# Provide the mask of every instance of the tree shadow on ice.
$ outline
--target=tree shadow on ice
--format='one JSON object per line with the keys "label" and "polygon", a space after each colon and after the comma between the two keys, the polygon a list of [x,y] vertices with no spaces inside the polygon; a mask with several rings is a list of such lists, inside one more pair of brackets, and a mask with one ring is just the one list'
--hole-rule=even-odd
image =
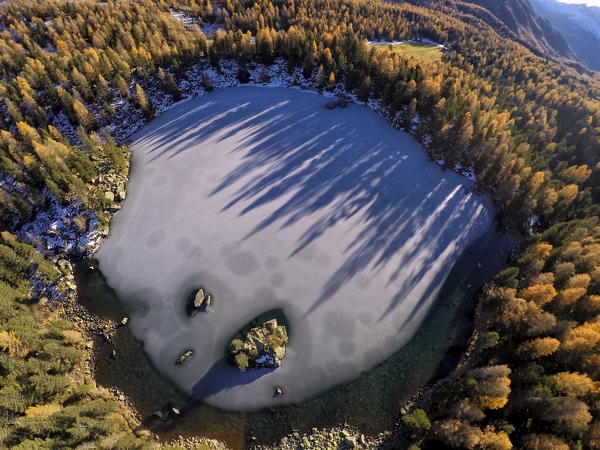
{"label": "tree shadow on ice", "polygon": [[[292,109],[289,98],[255,95],[250,101],[243,95],[220,95],[217,100],[202,105],[183,116],[174,113],[138,142],[155,158],[173,158],[209,138],[221,140],[237,137],[231,152],[244,152],[242,162],[219,181],[211,195],[229,191],[229,201],[222,210],[239,207],[241,216],[279,199],[279,206],[271,211],[265,210],[265,217],[246,237],[274,225],[283,229],[310,217],[311,223],[299,239],[289,258],[294,258],[330,228],[341,222],[351,226],[356,237],[343,249],[344,261],[333,272],[307,313],[319,307],[365,268],[375,272],[385,269],[391,272],[387,284],[397,291],[381,318],[395,310],[413,290],[422,296],[411,315],[415,314],[443,279],[440,273],[447,273],[466,242],[474,237],[471,232],[482,221],[492,222],[482,202],[472,200],[472,194],[463,192],[465,185],[458,175],[438,172],[412,138],[390,127],[377,134],[371,131],[382,119],[372,112],[367,118],[353,114],[359,106],[351,105],[345,110],[330,111],[315,105],[314,98],[294,97]],[[387,267],[393,257],[395,266]]]}
{"label": "tree shadow on ice", "polygon": [[194,386],[192,389],[192,396],[198,399],[203,399],[229,388],[250,384],[263,376],[273,372],[272,368],[249,369],[244,372],[242,372],[228,361],[225,356],[216,362]]}

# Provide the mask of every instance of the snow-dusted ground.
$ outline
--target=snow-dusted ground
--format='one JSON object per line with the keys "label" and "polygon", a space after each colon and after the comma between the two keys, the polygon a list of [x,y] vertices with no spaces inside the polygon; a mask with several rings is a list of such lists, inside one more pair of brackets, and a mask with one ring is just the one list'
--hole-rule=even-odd
{"label": "snow-dusted ground", "polygon": [[[61,205],[45,187],[41,194],[40,203],[46,206],[43,210],[34,211],[34,217],[31,221],[24,224],[13,223],[13,231],[35,245],[37,249],[47,255],[52,256],[73,251],[86,255],[92,254],[98,247],[101,237],[98,227],[98,220],[93,212],[86,210],[79,204],[74,202],[66,206]],[[17,192],[27,197],[28,195],[13,178],[6,174],[0,173],[0,188],[9,193]]]}
{"label": "snow-dusted ground", "polygon": [[[33,244],[38,251],[56,262],[69,253],[75,253],[86,256],[93,254],[98,247],[103,237],[98,220],[94,212],[83,208],[81,204],[74,202],[62,206],[50,192],[44,188],[38,201],[44,208],[35,210],[33,219],[23,225],[15,220],[12,225],[11,231]],[[63,295],[56,284],[43,279],[33,270],[29,278],[34,298],[40,298],[44,297],[50,301],[63,301]],[[27,198],[28,194],[10,176],[0,173],[0,188],[9,193],[17,192]],[[74,286],[68,282],[66,288],[73,292]]]}
{"label": "snow-dusted ground", "polygon": [[[103,274],[132,310],[130,325],[157,367],[183,388],[219,407],[242,410],[302,401],[329,387],[352,378],[386,359],[409,339],[421,323],[455,261],[465,248],[492,225],[493,210],[486,199],[472,193],[472,183],[451,171],[443,172],[431,162],[412,137],[391,127],[383,118],[356,103],[332,111],[325,108],[326,98],[296,89],[240,87],[218,90],[174,106],[133,136],[133,169],[124,208],[115,215],[109,236],[97,254]],[[282,308],[290,322],[290,343],[282,368],[252,370],[243,375],[222,358],[227,340],[252,318],[272,308]],[[202,286],[214,295],[210,312],[186,317],[184,301],[193,288]],[[217,87],[236,85],[234,65],[225,65],[222,75],[207,69]],[[269,69],[270,87],[284,85],[295,76],[283,75],[280,64]],[[196,353],[185,366],[174,366],[176,357],[190,346]],[[273,397],[275,385],[283,387],[284,396]]]}
{"label": "snow-dusted ground", "polygon": [[380,40],[377,40],[373,41],[367,41],[367,45],[394,45],[403,44],[407,41],[394,41]]}
{"label": "snow-dusted ground", "polygon": [[[20,223],[15,219],[12,224],[11,231],[35,246],[38,251],[56,262],[70,253],[88,256],[94,253],[98,247],[103,237],[98,220],[94,212],[86,209],[78,202],[72,202],[66,205],[61,205],[57,200],[45,187],[36,202],[44,207],[34,210],[34,217],[27,223]],[[33,270],[29,278],[34,298],[40,298],[44,297],[50,301],[63,301],[63,295],[56,284],[43,279]],[[17,193],[26,198],[30,197],[26,190],[9,175],[0,172],[0,188],[8,193]],[[67,283],[67,288],[73,293],[74,287],[71,283]]]}
{"label": "snow-dusted ground", "polygon": [[[78,203],[72,203],[66,206],[62,206],[45,188],[43,194],[43,201],[48,207],[43,210],[37,211],[33,220],[17,229],[18,234],[36,245],[39,250],[48,255],[54,255],[75,251],[84,255],[89,255],[95,251],[100,241],[101,237],[98,227],[98,220],[93,212],[83,209]],[[82,227],[77,224],[76,220],[81,220],[85,226],[86,231],[82,232]]]}
{"label": "snow-dusted ground", "polygon": [[443,49],[447,48],[444,45],[437,42],[429,39],[427,38],[423,38],[419,40],[411,40],[407,42],[416,43],[425,43],[437,46],[438,47]]}
{"label": "snow-dusted ground", "polygon": [[217,30],[222,29],[222,28],[223,27],[218,24],[214,23],[203,23],[200,27],[201,30],[203,34],[207,37],[211,38],[216,34]]}
{"label": "snow-dusted ground", "polygon": [[447,49],[444,45],[434,41],[426,38],[423,38],[419,40],[413,39],[405,41],[386,41],[382,40],[370,41],[367,42],[368,45],[397,45],[409,43],[414,44],[429,44],[433,45],[442,49]]}
{"label": "snow-dusted ground", "polygon": [[173,17],[178,20],[182,22],[188,29],[192,29],[193,25],[195,24],[200,26],[200,22],[196,19],[188,15],[181,11],[176,11],[171,9],[170,12]]}

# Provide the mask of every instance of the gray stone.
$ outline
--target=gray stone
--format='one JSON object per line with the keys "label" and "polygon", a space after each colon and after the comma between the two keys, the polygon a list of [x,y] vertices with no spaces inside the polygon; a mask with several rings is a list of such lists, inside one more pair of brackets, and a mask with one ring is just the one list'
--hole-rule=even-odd
{"label": "gray stone", "polygon": [[344,444],[351,448],[355,448],[357,444],[356,439],[353,437],[348,437],[344,438]]}
{"label": "gray stone", "polygon": [[115,198],[113,192],[109,191],[106,191],[104,194],[105,199],[112,203],[114,202]]}
{"label": "gray stone", "polygon": [[65,259],[62,259],[58,261],[58,265],[63,271],[70,272],[72,271],[72,267],[70,262],[69,261]]}
{"label": "gray stone", "polygon": [[190,348],[179,355],[175,363],[177,365],[182,365],[186,363],[191,357],[193,354],[193,352]]}
{"label": "gray stone", "polygon": [[194,296],[192,315],[199,311],[207,311],[211,304],[212,298],[210,294],[205,292],[201,287]]}
{"label": "gray stone", "polygon": [[197,307],[197,309],[201,307],[203,303],[205,298],[205,294],[203,289],[201,287],[196,294],[194,300],[193,304],[196,309]]}
{"label": "gray stone", "polygon": [[348,100],[346,98],[342,97],[341,97],[337,99],[336,103],[338,107],[342,108],[346,108],[347,104],[348,104]]}

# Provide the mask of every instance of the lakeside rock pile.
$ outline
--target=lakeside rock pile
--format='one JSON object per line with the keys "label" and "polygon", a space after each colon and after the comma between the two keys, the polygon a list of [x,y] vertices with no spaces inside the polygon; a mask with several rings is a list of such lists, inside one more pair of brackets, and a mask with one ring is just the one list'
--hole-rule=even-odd
{"label": "lakeside rock pile", "polygon": [[373,437],[368,437],[354,429],[345,426],[328,429],[320,429],[314,428],[310,431],[303,434],[297,432],[293,432],[281,438],[278,443],[269,445],[259,445],[249,446],[253,450],[291,450],[304,449],[335,450],[358,449],[369,450],[379,448],[398,448],[398,444],[388,443],[389,435],[389,431]]}
{"label": "lakeside rock pile", "polygon": [[250,329],[242,340],[236,338],[231,341],[229,345],[229,350],[234,359],[236,365],[243,371],[249,368],[276,368],[280,366],[286,353],[286,345],[288,341],[288,337],[286,327],[278,324],[276,319],[271,319],[261,326]]}
{"label": "lakeside rock pile", "polygon": [[346,108],[349,102],[347,98],[343,97],[339,97],[335,100],[329,102],[325,105],[326,109],[332,110],[336,108],[337,107],[342,108]]}
{"label": "lakeside rock pile", "polygon": [[126,197],[126,188],[128,179],[128,175],[126,170],[119,171],[114,169],[106,159],[93,154],[91,158],[97,168],[98,172],[98,176],[92,180],[92,184],[96,185],[100,191],[104,193],[104,198],[106,202],[106,208],[110,213],[114,213],[120,210],[123,202]]}

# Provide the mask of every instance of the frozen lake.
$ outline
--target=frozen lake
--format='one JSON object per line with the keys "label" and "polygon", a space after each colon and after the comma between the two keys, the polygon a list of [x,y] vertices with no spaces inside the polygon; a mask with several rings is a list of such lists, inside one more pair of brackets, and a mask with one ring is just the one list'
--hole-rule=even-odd
{"label": "frozen lake", "polygon": [[[493,210],[487,199],[470,192],[473,183],[428,161],[424,152],[410,135],[394,129],[377,114],[357,104],[331,111],[323,107],[330,99],[311,93],[285,88],[238,87],[220,90],[181,104],[157,118],[134,136],[132,172],[123,209],[114,216],[110,235],[97,254],[101,270],[130,310],[130,326],[159,370],[171,378],[181,388],[223,409],[250,410],[267,406],[299,402],[352,378],[386,359],[408,341],[422,322],[451,268],[464,249],[492,227]],[[290,323],[290,340],[282,367],[275,370],[250,370],[243,374],[225,361],[225,345],[232,335],[254,317],[273,308],[282,308]],[[191,290],[201,285],[213,293],[213,309],[190,318],[185,313],[185,301]],[[188,347],[196,352],[185,366],[174,366],[175,358]],[[283,387],[284,396],[273,397],[275,385]]]}

